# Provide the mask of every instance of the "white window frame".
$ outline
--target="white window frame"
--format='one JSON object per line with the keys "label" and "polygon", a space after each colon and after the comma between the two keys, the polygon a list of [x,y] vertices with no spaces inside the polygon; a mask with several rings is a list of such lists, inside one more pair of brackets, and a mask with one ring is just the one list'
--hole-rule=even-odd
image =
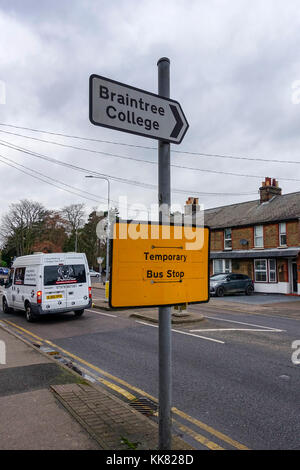
{"label": "white window frame", "polygon": [[[224,230],[224,249],[227,250],[232,250],[232,230],[231,228],[227,228],[225,229]],[[230,236],[226,238],[226,231],[228,231],[230,235]],[[226,245],[229,241],[229,246],[226,246]]]}
{"label": "white window frame", "polygon": [[[283,223],[279,223],[279,246],[287,246],[287,231],[286,222],[281,222]],[[282,239],[283,235],[285,238],[285,243],[282,243]]]}
{"label": "white window frame", "polygon": [[[214,259],[213,262],[213,274],[226,273],[231,273],[232,271],[232,260],[230,259],[224,259],[218,258],[220,259]],[[215,272],[215,262],[217,261],[221,261],[222,263],[222,271]],[[227,268],[226,266],[227,263]]]}
{"label": "white window frame", "polygon": [[[254,226],[254,247],[257,248],[263,248],[264,246],[264,226],[262,225],[258,225]],[[257,236],[256,231],[259,227],[262,231],[262,234]],[[257,239],[261,239],[262,240],[262,244],[261,245],[257,244]]]}
{"label": "white window frame", "polygon": [[[271,284],[277,283],[277,263],[275,258],[270,258],[272,259],[255,259],[254,262],[254,278],[256,283],[273,283]],[[258,262],[262,262],[262,260],[265,264],[265,269],[256,269],[256,263]],[[257,280],[257,273],[265,273],[266,276],[266,280]],[[271,262],[274,261],[275,265],[274,269],[271,269]],[[274,280],[271,280],[271,273],[274,273]]]}
{"label": "white window frame", "polygon": [[[275,257],[274,259],[269,259],[268,262],[268,282],[271,283],[277,283],[277,265]],[[275,264],[275,268],[271,270],[271,269],[270,265],[273,260]],[[275,275],[275,279],[273,280],[271,280],[271,273],[272,271]]]}

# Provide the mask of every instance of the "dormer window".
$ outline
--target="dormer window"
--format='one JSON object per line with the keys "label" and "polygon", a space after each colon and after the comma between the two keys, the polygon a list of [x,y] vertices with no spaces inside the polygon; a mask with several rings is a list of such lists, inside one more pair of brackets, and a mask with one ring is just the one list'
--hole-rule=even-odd
{"label": "dormer window", "polygon": [[286,246],[287,244],[286,224],[284,221],[283,223],[279,223],[279,245],[282,246]]}
{"label": "dormer window", "polygon": [[232,248],[232,233],[231,228],[226,228],[224,231],[224,249],[227,250],[231,250]]}

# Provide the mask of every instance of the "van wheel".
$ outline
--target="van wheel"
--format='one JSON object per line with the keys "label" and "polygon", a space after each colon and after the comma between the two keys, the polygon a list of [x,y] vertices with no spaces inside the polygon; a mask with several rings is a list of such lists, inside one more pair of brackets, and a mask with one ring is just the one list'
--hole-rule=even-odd
{"label": "van wheel", "polygon": [[32,313],[30,304],[27,304],[26,307],[25,312],[26,316],[26,320],[29,322],[34,322],[36,318],[34,314]]}
{"label": "van wheel", "polygon": [[78,310],[74,311],[75,317],[79,317],[83,315],[84,311],[84,309],[80,309],[82,310]]}
{"label": "van wheel", "polygon": [[8,305],[6,298],[4,296],[2,303],[2,308],[4,313],[8,314],[12,312],[12,310]]}

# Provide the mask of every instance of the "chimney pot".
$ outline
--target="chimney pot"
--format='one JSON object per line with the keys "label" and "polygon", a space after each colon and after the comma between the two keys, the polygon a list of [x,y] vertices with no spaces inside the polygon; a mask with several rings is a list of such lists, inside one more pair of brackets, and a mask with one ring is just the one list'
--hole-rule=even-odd
{"label": "chimney pot", "polygon": [[262,182],[262,186],[260,188],[260,203],[263,203],[269,201],[272,197],[276,196],[280,196],[282,194],[282,190],[279,187],[278,181],[274,178],[266,177],[264,182]]}

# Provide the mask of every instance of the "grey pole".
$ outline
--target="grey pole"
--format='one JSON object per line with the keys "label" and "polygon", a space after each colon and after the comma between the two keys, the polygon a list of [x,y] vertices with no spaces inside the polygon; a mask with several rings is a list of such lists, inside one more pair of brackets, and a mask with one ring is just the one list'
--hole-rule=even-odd
{"label": "grey pole", "polygon": [[[172,384],[171,353],[171,307],[160,306],[159,309],[159,450],[171,450],[172,421],[171,420]],[[170,185],[170,144],[160,140],[158,144],[158,179],[159,219],[160,223],[169,223],[170,207],[171,202]],[[158,94],[166,98],[170,98],[170,60],[164,57],[158,60]]]}

